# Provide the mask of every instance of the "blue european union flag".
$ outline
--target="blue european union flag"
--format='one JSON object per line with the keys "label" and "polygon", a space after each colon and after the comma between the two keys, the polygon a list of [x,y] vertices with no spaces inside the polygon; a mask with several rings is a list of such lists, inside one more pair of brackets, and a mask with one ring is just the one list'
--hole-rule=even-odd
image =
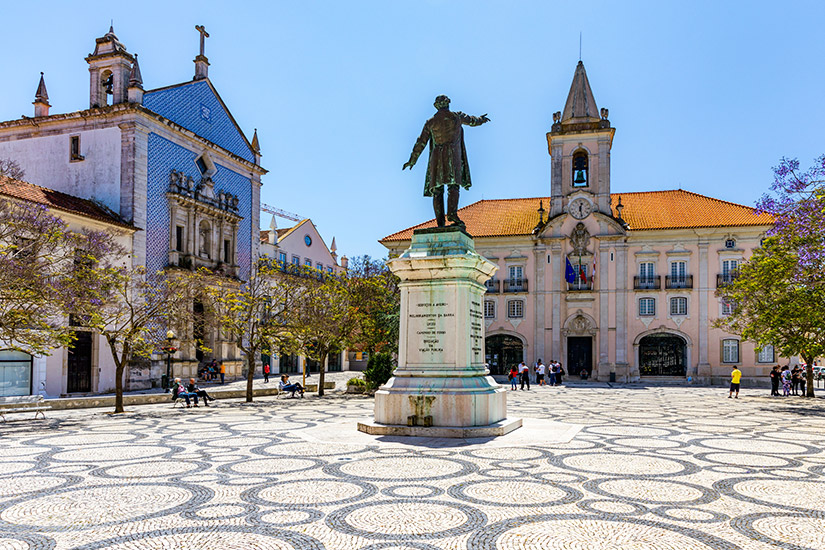
{"label": "blue european union flag", "polygon": [[569,260],[569,258],[566,258],[566,263],[565,278],[566,282],[571,284],[575,282],[577,277],[577,274],[573,266]]}

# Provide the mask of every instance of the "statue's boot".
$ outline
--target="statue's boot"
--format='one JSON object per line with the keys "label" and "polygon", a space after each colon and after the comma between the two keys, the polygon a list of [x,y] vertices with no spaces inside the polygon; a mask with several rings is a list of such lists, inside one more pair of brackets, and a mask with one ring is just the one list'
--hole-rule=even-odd
{"label": "statue's boot", "polygon": [[448,195],[447,221],[451,222],[451,225],[458,225],[464,227],[465,225],[463,221],[459,217],[457,213],[460,191],[458,185],[450,185]]}
{"label": "statue's boot", "polygon": [[443,186],[433,191],[433,206],[438,228],[439,227],[444,227],[445,225],[444,205],[443,196]]}

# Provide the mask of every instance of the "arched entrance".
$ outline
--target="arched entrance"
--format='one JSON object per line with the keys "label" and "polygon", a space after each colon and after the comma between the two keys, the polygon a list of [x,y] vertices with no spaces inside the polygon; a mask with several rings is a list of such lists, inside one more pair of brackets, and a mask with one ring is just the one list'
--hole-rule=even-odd
{"label": "arched entrance", "polygon": [[641,376],[679,376],[684,377],[686,373],[686,342],[682,337],[667,333],[658,333],[643,337],[639,343],[639,367]]}
{"label": "arched entrance", "polygon": [[487,337],[485,345],[486,351],[486,361],[489,366],[490,373],[494,375],[505,375],[513,365],[518,365],[523,359],[524,354],[522,341],[518,338],[514,336],[500,334]]}

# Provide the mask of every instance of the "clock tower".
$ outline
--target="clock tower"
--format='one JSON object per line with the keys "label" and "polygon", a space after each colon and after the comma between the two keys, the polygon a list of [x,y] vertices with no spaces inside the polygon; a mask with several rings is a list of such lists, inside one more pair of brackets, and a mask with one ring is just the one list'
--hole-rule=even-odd
{"label": "clock tower", "polygon": [[610,194],[610,152],[615,131],[608,119],[608,109],[598,110],[583,63],[579,61],[575,71],[572,84],[563,110],[553,114],[552,130],[547,134],[548,150],[551,157],[551,203],[550,218],[566,212],[578,219],[584,219],[594,210],[611,217]]}

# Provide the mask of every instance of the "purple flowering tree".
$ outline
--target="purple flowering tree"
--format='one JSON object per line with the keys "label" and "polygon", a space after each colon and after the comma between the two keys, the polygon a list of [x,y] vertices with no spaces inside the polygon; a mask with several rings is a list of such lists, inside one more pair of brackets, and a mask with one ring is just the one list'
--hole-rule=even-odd
{"label": "purple flowering tree", "polygon": [[47,208],[39,205],[0,198],[0,348],[16,349],[32,354],[47,354],[53,348],[70,345],[74,338],[74,331],[66,321],[66,306],[71,302],[83,300],[87,290],[78,280],[76,266],[79,262],[90,261],[110,253],[115,248],[111,237],[101,232],[71,232],[64,221],[50,212]]}
{"label": "purple flowering tree", "polygon": [[813,366],[814,359],[825,354],[825,155],[818,158],[810,168],[802,171],[798,159],[784,159],[774,169],[774,181],[769,192],[757,202],[757,210],[773,214],[775,222],[763,244],[739,269],[737,278],[730,284],[717,290],[717,295],[733,304],[733,314],[717,321],[716,325],[762,345],[771,344],[783,357],[800,356],[806,364],[807,396],[814,397]]}

